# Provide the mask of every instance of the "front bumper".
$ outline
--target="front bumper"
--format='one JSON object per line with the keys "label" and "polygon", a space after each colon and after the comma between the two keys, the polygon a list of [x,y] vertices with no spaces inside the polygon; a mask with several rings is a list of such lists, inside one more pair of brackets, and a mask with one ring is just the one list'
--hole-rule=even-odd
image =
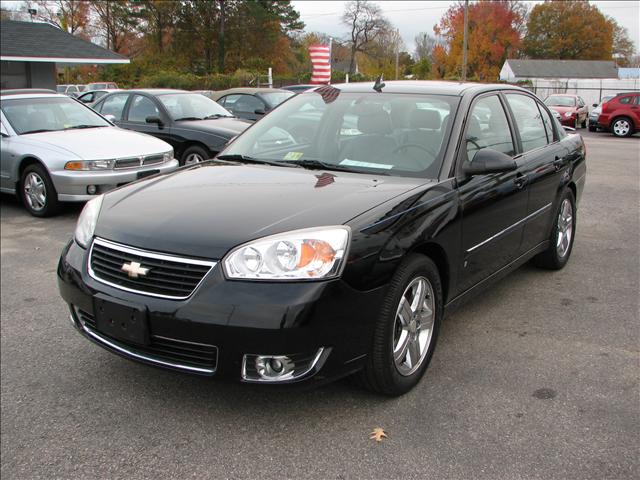
{"label": "front bumper", "polygon": [[[172,160],[158,165],[152,165],[142,168],[102,171],[72,171],[64,170],[51,172],[51,178],[58,193],[58,200],[72,202],[87,201],[102,193],[106,192],[124,184],[129,183],[141,178],[141,175],[156,173],[168,173],[178,168],[179,164],[177,159]],[[87,189],[88,185],[96,185],[96,194],[88,194]]]}
{"label": "front bumper", "polygon": [[[73,325],[87,338],[104,348],[127,358],[156,366],[197,374],[248,382],[243,376],[245,355],[287,355],[293,358],[308,358],[310,367],[302,376],[277,383],[294,383],[306,381],[317,383],[341,377],[359,370],[362,366],[371,342],[373,327],[386,291],[386,286],[367,292],[357,291],[341,280],[322,282],[251,282],[226,280],[219,265],[211,270],[189,298],[182,300],[170,300],[124,291],[99,282],[89,275],[87,252],[71,240],[62,253],[58,268],[58,281],[61,295],[70,306]],[[147,313],[151,344],[141,347],[114,339],[98,331],[91,318],[95,316],[95,297],[113,299],[143,306]],[[183,345],[209,350],[213,361],[208,365],[195,365],[168,359],[157,352],[177,343],[179,349]]]}
{"label": "front bumper", "polygon": [[561,115],[560,120],[561,125],[565,126],[574,127],[575,125],[576,120],[576,116],[565,117],[564,115]]}

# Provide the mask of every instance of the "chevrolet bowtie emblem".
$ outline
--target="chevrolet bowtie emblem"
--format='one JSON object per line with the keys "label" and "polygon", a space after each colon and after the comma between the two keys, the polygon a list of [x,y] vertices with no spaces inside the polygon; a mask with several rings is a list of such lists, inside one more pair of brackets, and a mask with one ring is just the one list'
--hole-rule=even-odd
{"label": "chevrolet bowtie emblem", "polygon": [[129,262],[131,263],[126,263],[122,265],[121,270],[127,273],[130,278],[137,278],[140,276],[145,276],[149,271],[149,269],[142,267],[140,263],[136,262]]}

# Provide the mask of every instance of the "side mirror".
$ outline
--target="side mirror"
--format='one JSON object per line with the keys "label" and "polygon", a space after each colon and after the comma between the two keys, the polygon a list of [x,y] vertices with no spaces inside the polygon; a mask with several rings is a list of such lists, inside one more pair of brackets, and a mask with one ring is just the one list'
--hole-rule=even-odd
{"label": "side mirror", "polygon": [[266,113],[264,109],[260,108],[259,108],[254,111],[254,114],[259,115],[264,115]]}
{"label": "side mirror", "polygon": [[149,124],[156,124],[160,127],[162,127],[164,124],[160,118],[161,117],[155,116],[149,116],[144,120]]}
{"label": "side mirror", "polygon": [[463,166],[463,172],[469,176],[505,172],[515,170],[517,166],[513,158],[501,152],[488,148],[483,148],[477,152],[475,156],[471,162],[466,162]]}
{"label": "side mirror", "polygon": [[89,97],[83,98],[82,97],[78,99],[81,102],[87,104],[85,103],[90,103],[90,101]]}
{"label": "side mirror", "polygon": [[576,131],[576,129],[574,128],[569,126],[563,125],[563,129],[567,132],[572,133]]}
{"label": "side mirror", "polygon": [[104,118],[113,123],[117,122],[116,121],[116,117],[114,115],[110,114],[106,114],[105,116],[104,114]]}

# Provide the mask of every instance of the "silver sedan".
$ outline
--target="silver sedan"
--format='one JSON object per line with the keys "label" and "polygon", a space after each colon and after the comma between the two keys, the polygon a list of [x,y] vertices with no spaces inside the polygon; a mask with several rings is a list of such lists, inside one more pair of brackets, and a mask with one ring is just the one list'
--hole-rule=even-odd
{"label": "silver sedan", "polygon": [[0,97],[1,123],[0,191],[7,193],[18,193],[27,209],[32,215],[42,217],[52,215],[58,210],[60,202],[82,202],[119,186],[153,174],[169,172],[178,168],[178,161],[174,157],[172,147],[162,140],[135,132],[120,129],[89,108],[68,96],[42,91],[4,91]]}

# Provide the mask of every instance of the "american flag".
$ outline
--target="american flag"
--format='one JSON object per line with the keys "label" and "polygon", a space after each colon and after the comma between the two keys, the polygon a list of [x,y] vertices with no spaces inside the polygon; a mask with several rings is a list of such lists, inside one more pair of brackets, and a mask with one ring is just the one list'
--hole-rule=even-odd
{"label": "american flag", "polygon": [[321,45],[310,45],[309,51],[313,68],[311,80],[311,84],[328,84],[331,79],[330,48],[329,46]]}

